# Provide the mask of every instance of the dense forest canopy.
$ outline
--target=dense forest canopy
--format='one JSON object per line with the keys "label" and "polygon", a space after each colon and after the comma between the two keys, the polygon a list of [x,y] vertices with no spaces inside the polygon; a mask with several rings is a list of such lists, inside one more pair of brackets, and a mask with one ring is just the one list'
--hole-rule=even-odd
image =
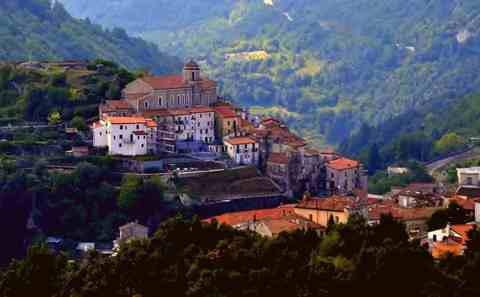
{"label": "dense forest canopy", "polygon": [[0,273],[0,296],[19,297],[29,296],[34,292],[37,297],[100,297],[109,296],[122,297],[189,296],[193,297],[216,296],[228,297],[279,296],[314,296],[335,297],[356,295],[360,296],[463,297],[478,296],[480,292],[478,277],[480,269],[480,232],[475,229],[470,231],[465,256],[447,257],[438,262],[434,262],[427,250],[419,246],[418,242],[409,242],[403,225],[386,215],[377,226],[368,226],[362,218],[354,217],[345,225],[331,225],[326,236],[320,237],[313,231],[298,231],[291,233],[281,233],[277,238],[269,239],[247,232],[216,224],[202,224],[198,219],[186,220],[180,217],[164,223],[151,239],[124,245],[116,257],[107,257],[93,253],[80,262],[69,262],[63,255],[53,255],[44,247],[33,247],[24,260],[14,262]]}
{"label": "dense forest canopy", "polygon": [[147,0],[129,1],[62,0],[75,16],[88,17],[109,27],[119,26],[156,43],[164,50],[186,57],[196,57],[202,61],[210,74],[221,81],[223,93],[244,104],[257,107],[255,111],[280,114],[305,135],[331,143],[339,143],[361,128],[361,123],[380,127],[394,117],[420,112],[436,113],[466,95],[479,91],[480,81],[477,70],[480,66],[479,3],[474,0],[449,1],[360,0],[356,1],[340,0],[276,0],[202,1],[198,0],[160,1]]}
{"label": "dense forest canopy", "polygon": [[123,29],[104,30],[101,26],[92,24],[89,20],[73,19],[58,1],[42,0],[5,0],[0,2],[0,37],[2,41],[0,45],[0,60],[7,61],[46,60],[67,60],[71,59],[92,60],[101,58],[115,61],[123,66],[133,69],[146,69],[160,73],[168,73],[177,69],[180,64],[178,60],[160,52],[156,46],[139,38],[129,37]]}

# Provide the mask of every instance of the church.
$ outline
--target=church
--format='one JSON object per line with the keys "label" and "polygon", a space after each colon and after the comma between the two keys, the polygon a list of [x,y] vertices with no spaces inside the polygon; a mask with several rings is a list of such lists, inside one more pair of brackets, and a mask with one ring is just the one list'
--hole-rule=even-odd
{"label": "church", "polygon": [[197,106],[209,106],[217,102],[217,85],[215,81],[202,77],[199,65],[195,61],[190,61],[183,67],[183,74],[159,76],[148,76],[137,79],[126,86],[122,93],[122,99],[127,101],[132,108],[139,113],[152,110],[178,108],[187,108]]}

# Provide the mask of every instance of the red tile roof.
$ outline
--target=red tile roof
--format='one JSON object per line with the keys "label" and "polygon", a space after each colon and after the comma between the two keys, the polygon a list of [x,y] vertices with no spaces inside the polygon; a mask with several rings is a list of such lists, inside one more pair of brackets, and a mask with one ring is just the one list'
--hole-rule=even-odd
{"label": "red tile roof", "polygon": [[440,258],[444,257],[448,254],[451,254],[455,256],[458,256],[462,254],[464,248],[462,244],[456,242],[450,241],[448,242],[437,242],[433,244],[431,252],[433,258],[439,259]]}
{"label": "red tile roof", "polygon": [[402,208],[395,204],[391,202],[384,202],[382,203],[378,203],[373,205],[369,205],[368,216],[370,220],[378,221],[382,215],[391,214],[394,218],[402,221],[406,221],[425,220],[431,217],[434,212],[441,208],[423,207],[425,208]]}
{"label": "red tile roof", "polygon": [[249,137],[233,137],[235,138],[226,139],[223,141],[232,145],[238,145],[251,144],[255,144],[256,142],[256,141]]}
{"label": "red tile roof", "polygon": [[105,101],[105,105],[107,108],[114,109],[132,109],[132,105],[131,107],[127,100],[121,100],[107,100]]}
{"label": "red tile roof", "polygon": [[106,121],[111,123],[112,124],[147,124],[147,122],[154,123],[154,121],[150,119],[147,119],[143,117],[137,117],[134,116],[130,117],[108,117],[105,119]]}
{"label": "red tile roof", "polygon": [[344,170],[351,169],[359,167],[359,163],[358,161],[345,158],[341,158],[339,159],[333,160],[328,162],[327,164],[327,168],[328,167],[335,170]]}
{"label": "red tile roof", "polygon": [[338,196],[333,196],[325,198],[311,198],[302,200],[296,207],[299,208],[313,209],[322,210],[339,211],[343,211],[347,208],[352,207],[356,204],[356,199],[358,199],[354,197]]}
{"label": "red tile roof", "polygon": [[462,239],[462,244],[465,244],[468,239],[468,232],[473,229],[475,225],[471,224],[462,224],[460,225],[453,225],[450,227],[452,231],[459,235]]}
{"label": "red tile roof", "polygon": [[217,106],[215,107],[214,108],[215,111],[220,117],[225,118],[233,118],[238,117],[234,109],[235,108],[233,108],[229,106]]}
{"label": "red tile roof", "polygon": [[464,198],[461,196],[459,196],[455,195],[454,197],[450,198],[449,197],[449,202],[455,202],[466,210],[473,211],[475,210],[475,203],[478,202],[478,199],[472,199]]}
{"label": "red tile roof", "polygon": [[273,219],[277,219],[286,216],[294,214],[294,205],[285,205],[277,208],[265,209],[246,211],[228,213],[207,219],[204,221],[209,222],[215,220],[222,224],[232,225],[242,224],[240,223],[250,222],[254,220]]}
{"label": "red tile roof", "polygon": [[270,163],[281,164],[285,165],[289,163],[289,159],[287,154],[285,153],[271,153],[267,161],[268,162]]}
{"label": "red tile roof", "polygon": [[306,229],[307,226],[301,225],[303,224],[298,224],[294,222],[290,219],[286,217],[283,218],[269,219],[262,220],[261,223],[263,223],[269,230],[272,234],[273,236],[277,235],[282,232],[290,232],[298,230]]}
{"label": "red tile roof", "polygon": [[[149,85],[152,89],[156,90],[173,89],[186,88],[191,86],[184,81],[183,75],[166,75],[164,76],[154,76],[139,78],[144,82]],[[199,82],[201,88],[206,88],[215,87],[217,84],[213,81],[208,79],[201,79]]]}

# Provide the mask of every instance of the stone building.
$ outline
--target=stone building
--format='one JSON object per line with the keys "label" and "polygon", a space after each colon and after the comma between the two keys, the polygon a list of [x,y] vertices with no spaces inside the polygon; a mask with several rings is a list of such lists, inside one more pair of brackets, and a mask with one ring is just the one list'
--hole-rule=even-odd
{"label": "stone building", "polygon": [[352,193],[356,189],[367,189],[367,178],[363,170],[361,165],[358,161],[345,158],[340,158],[328,162],[326,165],[326,188],[330,193],[335,194],[347,194]]}
{"label": "stone building", "polygon": [[200,68],[197,63],[190,61],[184,67],[183,74],[160,76],[148,76],[139,78],[126,86],[122,93],[123,99],[127,101],[137,112],[159,109],[176,108],[189,107],[202,105],[207,106],[214,104],[218,100],[217,95],[217,85],[215,81],[202,77]]}
{"label": "stone building", "polygon": [[295,208],[295,212],[296,214],[324,227],[328,226],[328,222],[331,221],[338,224],[339,223],[346,224],[351,215],[356,214],[367,218],[368,214],[368,209],[365,200],[360,197],[354,196],[333,196],[325,198],[313,198],[306,196]]}

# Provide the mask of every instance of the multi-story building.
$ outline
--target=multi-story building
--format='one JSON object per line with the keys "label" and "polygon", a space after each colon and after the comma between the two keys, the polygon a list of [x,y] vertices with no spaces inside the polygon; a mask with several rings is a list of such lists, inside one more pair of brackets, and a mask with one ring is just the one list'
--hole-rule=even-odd
{"label": "multi-story building", "polygon": [[357,161],[345,158],[340,158],[328,162],[326,165],[326,189],[332,193],[337,194],[347,194],[352,193],[356,189],[367,189],[367,179],[365,174],[360,163]]}
{"label": "multi-story building", "polygon": [[212,108],[204,106],[198,106],[189,108],[166,109],[147,111],[142,113],[143,115],[156,120],[158,124],[158,131],[157,135],[160,147],[160,150],[175,152],[177,147],[184,147],[188,143],[191,148],[194,145],[207,145],[215,142],[215,113]]}
{"label": "multi-story building", "polygon": [[178,75],[154,76],[148,76],[140,78],[127,85],[122,92],[123,99],[127,101],[137,112],[159,109],[191,107],[200,105],[205,106],[211,105],[217,101],[217,85],[215,81],[202,77],[200,68],[197,63],[190,61],[184,66],[183,73]]}
{"label": "multi-story building", "polygon": [[99,116],[101,120],[105,117],[120,116],[129,116],[135,113],[135,111],[133,108],[127,101],[123,100],[106,100],[103,104],[99,105]]}
{"label": "multi-story building", "polygon": [[111,155],[129,156],[144,155],[155,152],[156,146],[156,135],[157,125],[155,121],[142,117],[107,117],[95,123],[92,128],[93,132],[93,145],[96,147],[108,147],[108,153]]}
{"label": "multi-story building", "polygon": [[259,152],[258,149],[258,143],[253,139],[249,137],[234,137],[232,138],[224,139],[225,150],[229,157],[238,165],[258,165]]}
{"label": "multi-story building", "polygon": [[220,139],[230,136],[239,136],[241,125],[241,116],[237,115],[234,107],[230,105],[226,104],[222,104],[214,107],[215,113],[215,124],[217,137]]}
{"label": "multi-story building", "polygon": [[295,208],[295,212],[296,214],[322,226],[326,227],[330,221],[334,223],[347,223],[350,216],[356,214],[367,218],[368,214],[368,208],[365,199],[357,196],[333,196],[325,198],[311,198],[306,196]]}
{"label": "multi-story building", "polygon": [[472,167],[468,168],[458,168],[457,171],[458,182],[459,186],[478,187],[480,187],[480,167]]}

